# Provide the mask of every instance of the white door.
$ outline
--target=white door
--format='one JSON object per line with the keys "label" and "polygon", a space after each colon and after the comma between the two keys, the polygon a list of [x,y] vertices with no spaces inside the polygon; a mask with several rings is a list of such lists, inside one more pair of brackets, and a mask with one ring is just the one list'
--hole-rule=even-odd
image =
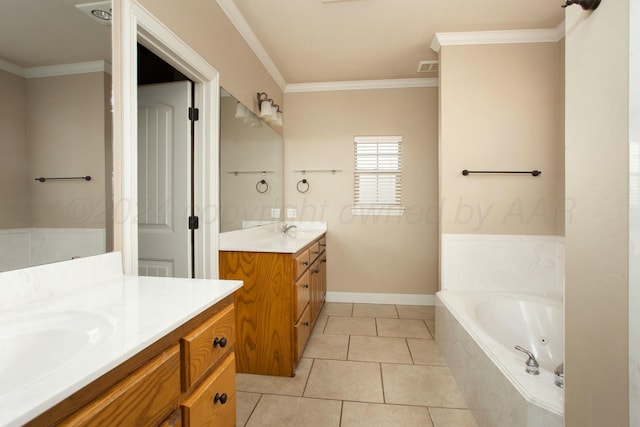
{"label": "white door", "polygon": [[188,110],[191,105],[191,90],[189,81],[181,81],[161,84],[139,86],[138,91],[138,176],[139,274],[146,276],[177,277],[190,277],[191,235],[187,225],[190,214],[191,176],[190,158],[191,144],[190,123],[188,117]]}

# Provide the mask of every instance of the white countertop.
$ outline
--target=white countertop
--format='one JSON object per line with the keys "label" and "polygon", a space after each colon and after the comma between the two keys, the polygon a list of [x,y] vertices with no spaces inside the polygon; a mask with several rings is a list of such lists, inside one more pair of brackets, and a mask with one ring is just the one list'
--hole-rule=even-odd
{"label": "white countertop", "polygon": [[[38,267],[17,272],[0,273],[0,295],[8,294],[13,305],[0,304],[0,412],[0,425],[18,426],[33,418],[114,368],[151,344],[242,287],[242,281],[135,277],[99,271],[106,266],[119,265],[119,253],[86,258],[81,262],[71,261]],[[57,346],[55,342],[43,343],[50,351],[28,352],[26,360],[24,354],[15,354],[12,360],[12,338],[24,333],[34,333],[39,340],[65,339],[64,334],[75,336],[67,331],[75,328],[84,330],[91,329],[88,342],[81,345],[70,355],[68,346]],[[37,378],[25,381],[18,371],[24,365],[33,366],[35,361],[37,366],[56,366]],[[64,292],[52,291],[42,283],[47,278],[55,284],[56,280],[67,278]],[[82,277],[92,271],[93,283],[82,285]],[[27,303],[15,296],[28,294],[30,299]],[[28,278],[22,286],[15,279],[24,277]],[[13,362],[14,367],[9,373],[5,364]],[[80,273],[73,275],[76,262]],[[93,266],[90,258],[98,262]]]}
{"label": "white countertop", "polygon": [[278,223],[265,225],[239,230],[222,233],[220,235],[220,245],[219,250],[224,251],[257,252],[288,253],[296,253],[315,240],[323,235],[327,230],[327,226],[326,222],[288,222],[285,224],[295,226],[286,233],[281,232],[285,223]]}

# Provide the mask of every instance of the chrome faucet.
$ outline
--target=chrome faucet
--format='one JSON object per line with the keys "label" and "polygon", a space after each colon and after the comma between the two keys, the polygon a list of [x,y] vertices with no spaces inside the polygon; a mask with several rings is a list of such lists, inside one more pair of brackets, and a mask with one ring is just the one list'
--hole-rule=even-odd
{"label": "chrome faucet", "polygon": [[291,229],[296,228],[298,227],[295,225],[288,225],[285,223],[282,228],[282,233],[285,234]]}
{"label": "chrome faucet", "polygon": [[533,354],[527,350],[516,344],[515,349],[524,353],[528,355],[529,357],[525,364],[526,364],[525,370],[528,374],[533,375],[539,375],[539,365]]}
{"label": "chrome faucet", "polygon": [[554,384],[560,388],[564,388],[564,362],[563,362],[554,369]]}

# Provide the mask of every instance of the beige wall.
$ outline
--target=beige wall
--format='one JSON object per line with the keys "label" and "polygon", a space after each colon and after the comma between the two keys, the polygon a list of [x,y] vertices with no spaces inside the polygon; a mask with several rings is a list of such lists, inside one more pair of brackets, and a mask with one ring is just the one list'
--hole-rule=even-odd
{"label": "beige wall", "polygon": [[[563,98],[562,45],[558,43],[481,45],[465,46],[443,46],[440,53],[441,84],[440,91],[440,194],[442,206],[441,229],[442,233],[513,234],[554,235],[563,233],[563,209],[561,184],[563,176],[562,147]],[[541,170],[542,174],[535,178],[530,175],[472,175],[465,177],[460,172],[464,170]]]}
{"label": "beige wall", "polygon": [[257,111],[256,92],[267,92],[274,101],[284,108],[282,91],[268,73],[262,64],[215,1],[189,0],[141,0],[140,3],[182,39],[220,73],[220,84],[237,99],[255,112]]}
{"label": "beige wall", "polygon": [[629,426],[628,362],[629,218],[629,0],[603,2],[593,14],[582,12],[580,8],[566,8],[566,192],[569,199],[575,200],[575,209],[566,222],[566,299],[565,306],[566,354],[565,365],[566,385],[565,402],[567,427],[604,426]]}
{"label": "beige wall", "polygon": [[[285,206],[297,208],[297,220],[328,221],[328,291],[411,294],[433,294],[437,291],[438,241],[437,188],[437,88],[432,88],[399,89],[323,92],[286,94],[287,113],[285,127]],[[403,217],[369,216],[354,216],[350,213],[353,202],[353,163],[354,135],[401,135],[403,163],[403,203],[407,210]],[[302,169],[342,169],[334,175],[330,173],[310,173],[305,176],[310,181],[310,191],[304,194],[296,192],[296,184],[303,176],[292,171]]]}
{"label": "beige wall", "polygon": [[0,70],[0,189],[0,229],[30,227],[29,208],[29,185],[27,165],[28,151],[26,128],[26,83],[25,79],[4,71]]}
{"label": "beige wall", "polygon": [[[105,148],[104,73],[87,73],[72,75],[29,79],[27,83],[27,136],[29,143],[29,182],[31,201],[31,227],[58,227],[105,228]],[[42,183],[32,179],[39,176],[53,177],[84,176],[91,175],[92,181],[54,181]]]}

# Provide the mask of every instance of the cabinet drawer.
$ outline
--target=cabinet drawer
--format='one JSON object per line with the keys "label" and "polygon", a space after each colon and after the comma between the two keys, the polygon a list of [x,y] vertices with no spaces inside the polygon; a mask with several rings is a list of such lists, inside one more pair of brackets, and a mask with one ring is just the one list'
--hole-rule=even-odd
{"label": "cabinet drawer", "polygon": [[181,339],[184,376],[183,392],[197,382],[235,343],[235,322],[234,305],[229,306]]}
{"label": "cabinet drawer", "polygon": [[321,252],[320,246],[319,245],[319,241],[315,241],[309,249],[310,255],[310,262],[313,262],[318,256]]}
{"label": "cabinet drawer", "polygon": [[157,425],[167,414],[167,408],[177,404],[180,393],[180,352],[177,344],[164,352],[123,380],[116,384],[102,396],[92,402],[61,423],[62,426],[78,426]]}
{"label": "cabinet drawer", "polygon": [[326,250],[326,236],[321,237],[318,242],[319,246],[319,249],[320,253],[321,253]]}
{"label": "cabinet drawer", "polygon": [[294,261],[295,269],[294,276],[296,279],[309,267],[310,261],[309,250],[305,250],[295,256]]}
{"label": "cabinet drawer", "polygon": [[309,305],[307,305],[302,315],[296,324],[294,328],[295,332],[295,342],[296,360],[300,360],[301,356],[303,352],[310,335],[311,331],[311,315]]}
{"label": "cabinet drawer", "polygon": [[296,301],[295,319],[297,320],[303,312],[304,309],[310,300],[310,294],[311,290],[310,285],[310,273],[308,269],[295,283],[295,290],[294,301]]}
{"label": "cabinet drawer", "polygon": [[235,358],[232,352],[222,363],[181,405],[183,426],[187,427],[220,426],[234,427],[236,422],[235,369]]}

